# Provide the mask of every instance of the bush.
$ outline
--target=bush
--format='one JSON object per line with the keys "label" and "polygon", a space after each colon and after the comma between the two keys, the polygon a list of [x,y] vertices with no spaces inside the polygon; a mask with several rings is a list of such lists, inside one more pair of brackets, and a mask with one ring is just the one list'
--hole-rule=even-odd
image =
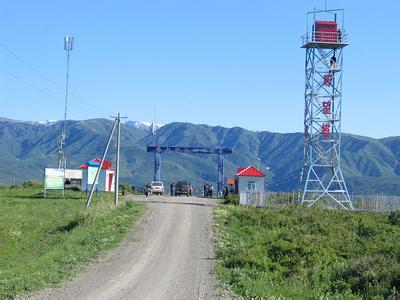
{"label": "bush", "polygon": [[81,191],[81,187],[79,186],[69,186],[71,187],[66,187],[65,190],[68,190],[77,192]]}
{"label": "bush", "polygon": [[43,188],[43,184],[41,182],[34,180],[31,180],[24,182],[23,185],[24,188]]}
{"label": "bush", "polygon": [[131,185],[127,184],[120,184],[119,186],[119,190],[121,191],[132,192],[132,188]]}
{"label": "bush", "polygon": [[239,195],[237,194],[230,194],[225,198],[224,198],[222,203],[224,204],[239,205],[240,199]]}
{"label": "bush", "polygon": [[400,225],[400,211],[394,211],[392,212],[388,215],[389,224],[390,223],[392,225]]}

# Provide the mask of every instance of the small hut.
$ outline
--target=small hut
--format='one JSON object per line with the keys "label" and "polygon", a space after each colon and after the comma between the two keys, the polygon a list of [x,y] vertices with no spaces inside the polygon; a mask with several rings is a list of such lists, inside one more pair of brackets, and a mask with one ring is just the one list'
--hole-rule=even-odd
{"label": "small hut", "polygon": [[250,166],[246,168],[239,168],[238,167],[236,176],[238,181],[238,192],[254,192],[263,193],[264,191],[264,185],[265,177],[266,175],[253,166]]}
{"label": "small hut", "polygon": [[[114,176],[115,172],[112,168],[112,165],[111,161],[104,161],[102,165],[98,180],[96,189],[97,191],[114,192]],[[82,169],[82,191],[86,191],[90,190],[94,182],[96,174],[101,162],[101,159],[97,158],[90,161],[85,162],[84,164],[79,167]]]}

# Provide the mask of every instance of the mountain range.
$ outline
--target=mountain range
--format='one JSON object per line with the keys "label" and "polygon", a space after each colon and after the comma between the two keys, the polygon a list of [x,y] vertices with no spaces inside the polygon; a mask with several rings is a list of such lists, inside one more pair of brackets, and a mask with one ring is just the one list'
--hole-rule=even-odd
{"label": "mountain range", "polygon": [[[300,187],[299,182],[303,160],[303,133],[275,133],[266,131],[256,132],[237,127],[228,128],[177,122],[157,127],[158,142],[162,146],[227,147],[233,148],[233,154],[225,156],[225,176],[234,177],[237,167],[260,166],[261,171],[266,173],[267,189],[274,191],[291,191]],[[28,122],[0,118],[0,160],[2,168],[0,175],[0,183],[9,185],[14,182],[19,183],[32,179],[43,180],[44,167],[56,167],[58,143],[63,125],[62,121]],[[350,193],[377,194],[400,194],[400,137],[377,139],[349,134],[342,134],[342,167]],[[153,179],[153,154],[146,152],[146,146],[151,145],[153,141],[149,124],[142,122],[126,122],[121,129],[121,170],[120,181],[140,187]],[[69,168],[77,168],[86,161],[101,156],[112,127],[112,121],[104,119],[92,119],[80,121],[67,121],[66,152]],[[190,181],[196,188],[205,182],[215,183],[217,179],[217,157],[212,155],[174,154],[168,153],[162,156],[161,177],[165,184],[185,179]],[[114,139],[107,159],[114,160],[116,147]]]}

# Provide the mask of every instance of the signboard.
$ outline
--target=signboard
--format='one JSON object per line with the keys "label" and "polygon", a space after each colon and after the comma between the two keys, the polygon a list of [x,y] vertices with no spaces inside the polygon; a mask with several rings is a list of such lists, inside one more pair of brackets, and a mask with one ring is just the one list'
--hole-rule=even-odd
{"label": "signboard", "polygon": [[64,169],[46,168],[45,169],[45,189],[52,189],[57,190],[64,189]]}
{"label": "signboard", "polygon": [[[98,168],[97,166],[88,166],[88,172],[87,181],[87,185],[93,185],[96,175]],[[98,180],[97,179],[96,184],[98,184]]]}
{"label": "signboard", "polygon": [[195,147],[166,147],[152,146],[148,146],[147,148],[147,152],[166,152],[185,153],[206,154],[230,154],[232,153],[232,149],[228,148],[217,148]]}

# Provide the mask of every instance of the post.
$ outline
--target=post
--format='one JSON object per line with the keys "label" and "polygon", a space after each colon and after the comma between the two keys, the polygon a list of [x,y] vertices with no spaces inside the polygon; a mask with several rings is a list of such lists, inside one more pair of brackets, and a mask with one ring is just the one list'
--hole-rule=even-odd
{"label": "post", "polygon": [[115,183],[115,198],[114,196],[115,202],[115,206],[118,206],[118,202],[119,184],[119,172],[120,152],[120,113],[118,113],[117,118],[117,143],[116,162],[116,171],[114,185]]}
{"label": "post", "polygon": [[109,146],[116,127],[117,119],[114,122],[109,138],[102,157],[99,167],[96,173],[96,175],[89,194],[86,204],[86,208],[88,208],[90,204],[95,188],[96,183],[98,179],[101,169],[108,151]]}
{"label": "post", "polygon": [[159,149],[157,149],[157,150],[154,154],[154,181],[161,181],[161,153]]}
{"label": "post", "polygon": [[221,196],[223,192],[224,184],[224,157],[222,153],[221,152],[221,148],[218,154],[218,185],[217,190],[218,196]]}

